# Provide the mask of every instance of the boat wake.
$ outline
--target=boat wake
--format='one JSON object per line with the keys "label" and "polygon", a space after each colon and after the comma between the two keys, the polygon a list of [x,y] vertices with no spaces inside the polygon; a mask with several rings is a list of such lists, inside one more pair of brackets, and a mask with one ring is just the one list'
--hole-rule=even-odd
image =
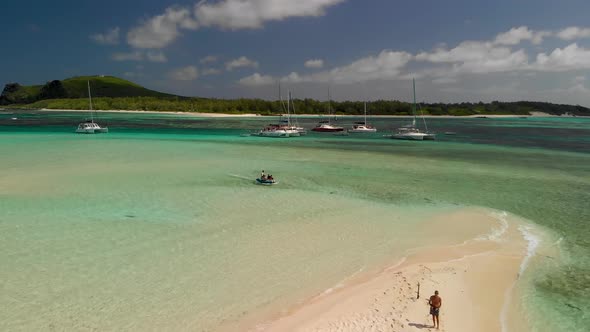
{"label": "boat wake", "polygon": [[228,174],[229,177],[232,177],[241,179],[245,180],[252,181],[252,177],[246,177],[241,175],[235,174]]}

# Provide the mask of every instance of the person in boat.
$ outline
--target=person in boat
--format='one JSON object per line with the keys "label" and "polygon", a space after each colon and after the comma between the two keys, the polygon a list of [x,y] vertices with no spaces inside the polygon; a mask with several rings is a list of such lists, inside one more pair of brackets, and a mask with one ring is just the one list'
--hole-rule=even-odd
{"label": "person in boat", "polygon": [[262,180],[266,180],[267,178],[267,177],[264,170],[262,170],[260,178]]}
{"label": "person in boat", "polygon": [[273,181],[274,180],[272,176],[272,175],[269,174],[267,177],[267,181]]}

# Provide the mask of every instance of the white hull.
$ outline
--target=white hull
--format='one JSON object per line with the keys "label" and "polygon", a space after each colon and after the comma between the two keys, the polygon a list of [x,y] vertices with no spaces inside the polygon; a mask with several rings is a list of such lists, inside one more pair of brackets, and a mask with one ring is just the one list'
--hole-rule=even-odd
{"label": "white hull", "polygon": [[348,132],[351,133],[374,133],[378,130],[375,128],[356,128],[354,129],[349,129]]}
{"label": "white hull", "polygon": [[424,135],[418,134],[395,134],[391,136],[392,139],[411,140],[424,140]]}
{"label": "white hull", "polygon": [[94,123],[83,123],[78,126],[78,127],[75,132],[77,133],[86,134],[108,133],[108,128],[106,127],[100,127],[98,124]]}
{"label": "white hull", "polygon": [[392,135],[391,136],[392,139],[413,140],[417,140],[421,141],[424,140],[435,140],[435,136],[434,134],[422,133],[401,133]]}
{"label": "white hull", "polygon": [[100,130],[89,129],[85,129],[79,130],[81,129],[76,130],[76,133],[87,134],[93,134],[104,133],[108,133],[108,129],[107,128],[103,128]]}
{"label": "white hull", "polygon": [[291,137],[299,137],[300,133],[296,131],[292,130],[264,130],[257,133],[253,134],[254,136],[267,137],[278,137],[282,138]]}
{"label": "white hull", "polygon": [[303,136],[307,134],[307,130],[305,128],[301,127],[292,127],[291,130],[294,130],[300,134],[300,136]]}

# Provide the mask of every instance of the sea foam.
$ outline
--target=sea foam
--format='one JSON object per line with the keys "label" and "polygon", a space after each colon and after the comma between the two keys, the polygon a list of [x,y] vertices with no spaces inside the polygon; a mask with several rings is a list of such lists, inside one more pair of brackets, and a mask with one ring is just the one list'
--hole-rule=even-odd
{"label": "sea foam", "polygon": [[[522,260],[519,269],[518,278],[520,278],[526,270],[530,262],[531,258],[535,256],[537,249],[541,242],[540,238],[532,232],[532,226],[519,225],[518,229],[527,243],[526,254]],[[502,332],[508,332],[507,320],[507,316],[514,289],[518,280],[516,280],[506,291],[504,304],[503,305],[500,316],[500,320]]]}
{"label": "sea foam", "polygon": [[508,213],[504,211],[498,212],[492,212],[491,214],[499,223],[498,227],[492,229],[490,233],[482,235],[476,238],[476,240],[483,240],[494,241],[498,242],[501,241],[502,237],[506,232],[508,230],[509,224],[507,219]]}

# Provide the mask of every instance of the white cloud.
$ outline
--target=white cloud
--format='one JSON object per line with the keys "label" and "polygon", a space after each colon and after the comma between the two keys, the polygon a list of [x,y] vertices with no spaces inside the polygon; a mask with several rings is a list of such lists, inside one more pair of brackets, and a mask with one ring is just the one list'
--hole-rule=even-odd
{"label": "white cloud", "polygon": [[116,27],[112,29],[109,29],[106,33],[102,34],[96,34],[89,37],[99,44],[108,45],[115,45],[119,43],[119,34],[120,30],[119,27]]}
{"label": "white cloud", "polygon": [[563,40],[571,40],[590,37],[590,28],[570,27],[569,27],[562,30],[557,33],[557,37],[558,37]]}
{"label": "white cloud", "polygon": [[346,66],[337,67],[327,72],[312,75],[316,80],[345,83],[361,82],[370,80],[391,79],[399,78],[401,70],[412,59],[412,55],[406,52],[401,52],[385,50],[380,52],[377,56],[371,56],[359,59]]}
{"label": "white cloud", "polygon": [[584,83],[586,81],[586,77],[582,75],[577,75],[579,76],[575,76],[573,80],[574,84]]}
{"label": "white cloud", "polygon": [[269,85],[274,83],[276,79],[271,76],[267,75],[262,75],[258,73],[255,73],[251,75],[243,78],[238,81],[239,85],[250,86],[256,86]]}
{"label": "white cloud", "polygon": [[536,63],[531,68],[541,71],[551,71],[556,72],[573,70],[590,69],[590,50],[580,47],[575,42],[562,49],[558,48],[554,50],[549,54],[542,53],[537,55]]}
{"label": "white cloud", "polygon": [[221,73],[221,71],[215,68],[206,68],[202,70],[201,73],[203,76],[212,75],[216,75]]}
{"label": "white cloud", "polygon": [[180,29],[195,30],[201,27],[215,27],[234,30],[243,29],[261,28],[266,21],[278,21],[293,17],[315,17],[324,15],[327,8],[335,5],[346,0],[224,0],[213,3],[208,3],[202,0],[195,5],[193,11],[185,7],[173,6],[166,9],[164,13],[147,19],[136,27],[131,29],[127,35],[127,41],[132,47],[154,49],[166,47],[181,35]]}
{"label": "white cloud", "polygon": [[525,26],[522,26],[517,28],[513,28],[506,32],[498,34],[494,41],[495,44],[500,45],[516,45],[520,44],[523,40],[530,40],[533,44],[537,45],[542,43],[544,37],[552,35],[552,33],[547,31],[534,31]]}
{"label": "white cloud", "polygon": [[259,64],[255,61],[251,60],[244,56],[239,57],[239,58],[229,61],[225,64],[226,70],[231,71],[234,69],[238,68],[249,67],[257,68]]}
{"label": "white cloud", "polygon": [[[373,96],[391,95],[392,87],[399,87],[405,80],[414,76],[422,79],[426,86],[425,90],[435,99],[454,101],[463,98],[474,100],[517,100],[550,98],[557,102],[568,102],[587,103],[586,96],[590,90],[586,86],[586,70],[590,71],[590,48],[585,48],[574,43],[564,47],[535,52],[536,47],[519,47],[524,41],[534,45],[541,43],[548,35],[564,39],[566,35],[581,38],[586,33],[579,29],[573,32],[563,33],[566,29],[562,30],[560,35],[555,31],[534,31],[526,27],[516,27],[484,41],[465,41],[449,46],[440,43],[432,50],[419,53],[415,55],[400,50],[396,51],[384,50],[377,54],[361,58],[344,65],[308,73],[291,72],[287,75],[272,76],[258,73],[245,77],[238,81],[240,85],[249,87],[273,85],[277,80],[294,84],[303,83],[297,89],[307,89],[306,94],[315,95],[317,87],[327,83],[340,85],[340,89],[348,96],[357,93],[356,82],[363,82],[364,86],[371,87]],[[560,90],[531,88],[530,82],[543,80],[547,77],[552,77],[550,81],[562,82],[561,84],[555,83]],[[318,59],[310,59],[304,64],[309,68]],[[563,81],[572,82],[563,86]],[[562,97],[567,94],[569,100]],[[383,88],[388,91],[378,90]]]}
{"label": "white cloud", "polygon": [[133,51],[135,52],[125,53],[115,53],[111,55],[111,59],[115,61],[141,61],[145,58],[144,57],[143,53],[139,51]]}
{"label": "white cloud", "polygon": [[310,68],[322,68],[324,65],[324,61],[321,59],[309,59],[311,60],[307,60],[304,64],[305,67]]}
{"label": "white cloud", "polygon": [[127,71],[129,72],[124,72],[124,76],[125,76],[132,79],[134,78],[138,79],[139,78],[145,77],[145,75],[141,72],[133,72]]}
{"label": "white cloud", "polygon": [[428,75],[439,77],[451,77],[458,74],[465,73],[482,73],[503,72],[526,68],[528,65],[528,56],[523,49],[514,51],[511,48],[503,46],[499,46],[492,42],[470,41],[461,42],[457,47],[450,49],[440,48],[430,52],[423,52],[416,55],[416,60],[430,62],[436,64],[446,63],[452,65],[449,67],[437,67],[433,69],[425,70]]}
{"label": "white cloud", "polygon": [[488,42],[470,41],[466,41],[461,43],[456,47],[449,50],[445,48],[439,48],[431,52],[423,52],[416,55],[416,60],[425,61],[436,63],[451,63],[460,62],[477,61],[481,59],[490,57],[495,58],[501,58],[510,53],[510,49],[506,47],[498,47],[493,44]]}
{"label": "white cloud", "polygon": [[458,82],[457,78],[449,77],[439,77],[441,78],[436,78],[432,80],[432,83],[437,84],[445,84],[456,83]]}
{"label": "white cloud", "polygon": [[197,68],[194,66],[188,66],[180,68],[179,68],[169,72],[169,77],[174,80],[187,81],[189,81],[197,79],[199,75],[198,72]]}
{"label": "white cloud", "polygon": [[[378,80],[404,79],[408,78],[400,72],[413,57],[408,53],[385,50],[375,56],[371,56],[359,59],[345,66],[333,68],[333,69],[307,75],[301,75],[293,71],[288,75],[280,78],[281,81],[291,83],[313,82],[318,83],[327,83],[346,84]],[[257,85],[266,85],[278,80],[271,76],[256,73],[240,80],[239,84],[252,86]]]}
{"label": "white cloud", "polygon": [[164,53],[160,52],[158,52],[148,51],[146,54],[147,60],[153,62],[167,62],[167,58]]}
{"label": "white cloud", "polygon": [[122,53],[115,53],[111,55],[111,59],[115,61],[142,61],[146,59],[151,62],[167,62],[167,57],[161,52],[151,52],[133,51],[134,52]]}
{"label": "white cloud", "polygon": [[200,25],[209,27],[214,26],[224,29],[230,29],[232,30],[261,28],[266,21],[278,21],[286,19],[290,17],[311,17],[323,16],[327,8],[343,2],[345,0],[232,0],[224,0],[210,4],[205,2],[200,2],[195,8],[195,15]]}
{"label": "white cloud", "polygon": [[153,17],[143,22],[141,25],[130,30],[127,35],[127,40],[130,45],[137,48],[163,48],[175,40],[180,35],[179,28],[194,30],[198,28],[198,24],[193,18],[189,9],[175,6],[166,9],[164,13]]}
{"label": "white cloud", "polygon": [[218,59],[218,57],[213,55],[209,55],[200,59],[200,63],[203,64],[213,63],[217,61]]}

